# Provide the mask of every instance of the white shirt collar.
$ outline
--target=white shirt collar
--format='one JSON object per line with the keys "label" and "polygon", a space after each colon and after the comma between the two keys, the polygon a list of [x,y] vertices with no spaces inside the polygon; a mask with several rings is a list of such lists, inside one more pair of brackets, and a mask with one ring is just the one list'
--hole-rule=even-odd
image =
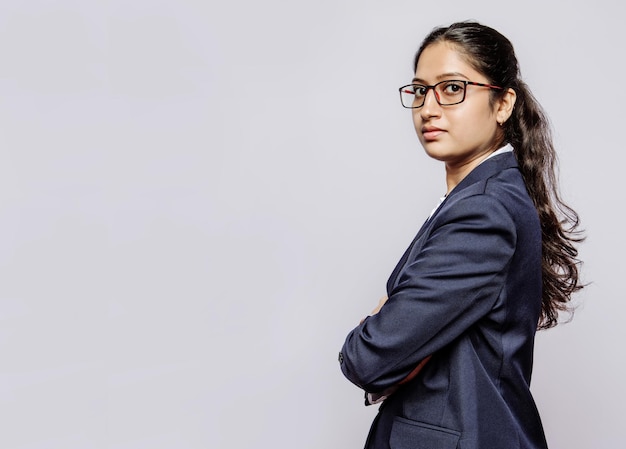
{"label": "white shirt collar", "polygon": [[506,145],[497,150],[492,153],[485,159],[481,162],[481,163],[493,157],[507,152],[511,152],[514,150],[511,144],[507,143]]}

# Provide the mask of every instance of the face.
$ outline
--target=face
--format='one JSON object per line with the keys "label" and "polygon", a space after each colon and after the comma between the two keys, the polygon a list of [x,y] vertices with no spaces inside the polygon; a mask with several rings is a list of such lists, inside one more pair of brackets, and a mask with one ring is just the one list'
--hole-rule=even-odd
{"label": "face", "polygon": [[[495,149],[499,138],[499,104],[490,104],[490,88],[467,85],[465,99],[462,103],[448,106],[442,106],[438,104],[433,90],[428,90],[423,107],[412,110],[414,125],[420,141],[426,152],[432,158],[446,162],[448,167],[463,166],[477,164]],[[483,75],[472,68],[462,57],[453,45],[445,42],[432,44],[424,49],[419,59],[413,83],[432,85],[444,80],[464,80],[488,84],[490,81]]]}

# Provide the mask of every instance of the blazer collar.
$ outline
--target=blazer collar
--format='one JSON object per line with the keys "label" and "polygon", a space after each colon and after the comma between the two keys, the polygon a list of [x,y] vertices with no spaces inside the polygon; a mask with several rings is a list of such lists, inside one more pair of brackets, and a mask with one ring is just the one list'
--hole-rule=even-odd
{"label": "blazer collar", "polygon": [[502,171],[509,168],[514,168],[518,167],[516,158],[513,152],[507,152],[490,158],[486,160],[473,169],[449,194],[448,198],[454,195],[469,186],[479,181],[489,178]]}

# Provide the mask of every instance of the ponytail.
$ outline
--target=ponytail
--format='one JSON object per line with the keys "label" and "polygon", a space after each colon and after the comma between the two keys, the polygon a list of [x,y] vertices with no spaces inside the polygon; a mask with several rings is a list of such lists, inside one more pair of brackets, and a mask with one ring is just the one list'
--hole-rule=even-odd
{"label": "ponytail", "polygon": [[505,138],[514,148],[519,167],[529,194],[538,212],[542,233],[542,279],[543,285],[541,318],[539,328],[549,328],[558,324],[559,312],[570,311],[569,302],[572,294],[583,288],[579,281],[579,263],[575,244],[583,240],[578,229],[579,218],[576,212],[562,201],[559,194],[558,183],[556,178],[557,156],[553,146],[551,132],[546,115],[524,82],[518,79],[512,87],[516,92],[517,98],[512,117],[505,123]]}

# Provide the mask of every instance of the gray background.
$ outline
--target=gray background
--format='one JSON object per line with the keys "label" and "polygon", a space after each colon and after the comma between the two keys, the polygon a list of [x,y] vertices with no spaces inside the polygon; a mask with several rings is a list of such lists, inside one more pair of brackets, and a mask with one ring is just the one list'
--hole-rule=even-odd
{"label": "gray background", "polygon": [[613,449],[623,446],[623,406],[625,394],[623,265],[618,260],[626,248],[622,228],[623,112],[626,91],[623,87],[623,22],[617,0],[554,2],[451,1],[443,2],[341,0],[296,2],[279,0],[226,2],[182,1],[4,0],[0,5],[0,445],[4,449],[361,448],[376,408],[363,408],[361,392],[342,377],[335,357],[347,332],[378,302],[389,272],[445,188],[443,166],[425,157],[412,128],[410,113],[401,109],[396,88],[410,80],[412,56],[423,36],[433,27],[472,17],[498,29],[514,42],[525,78],[551,117],[560,154],[564,198],[579,211],[589,238],[580,251],[589,288],[578,297],[579,309],[573,322],[538,335],[533,388],[552,449]]}

